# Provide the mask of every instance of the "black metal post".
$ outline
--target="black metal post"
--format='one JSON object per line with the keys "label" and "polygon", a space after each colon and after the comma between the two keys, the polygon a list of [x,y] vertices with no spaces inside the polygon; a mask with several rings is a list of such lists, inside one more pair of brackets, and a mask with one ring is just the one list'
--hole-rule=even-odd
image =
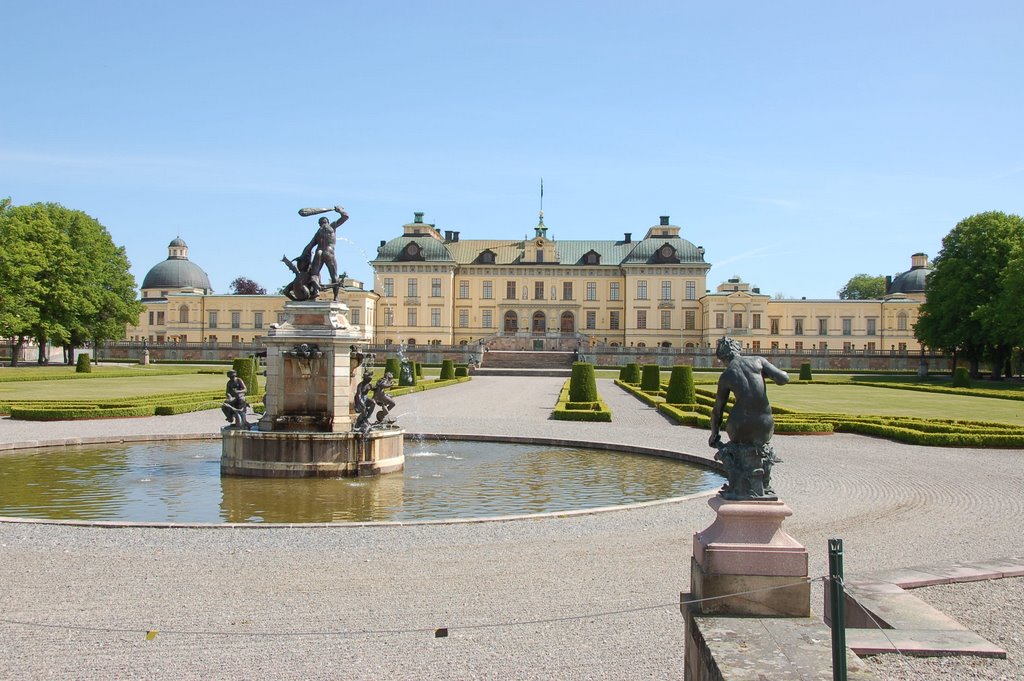
{"label": "black metal post", "polygon": [[830,539],[828,543],[829,555],[829,588],[831,611],[831,633],[832,647],[833,681],[847,681],[846,633],[845,628],[845,607],[843,579],[843,539]]}

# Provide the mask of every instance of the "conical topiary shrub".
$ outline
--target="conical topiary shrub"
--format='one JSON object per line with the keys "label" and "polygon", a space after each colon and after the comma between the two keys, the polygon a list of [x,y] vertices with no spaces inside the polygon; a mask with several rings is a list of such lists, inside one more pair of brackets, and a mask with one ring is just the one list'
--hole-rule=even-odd
{"label": "conical topiary shrub", "polygon": [[247,396],[251,398],[260,394],[260,388],[258,380],[257,365],[255,358],[245,357],[240,358],[235,358],[232,363],[232,369],[237,372],[238,376],[245,383]]}
{"label": "conical topiary shrub", "polygon": [[811,364],[808,362],[804,362],[800,364],[799,380],[804,381],[809,381],[813,380],[812,375]]}
{"label": "conical topiary shrub", "polygon": [[76,360],[76,373],[90,373],[92,370],[89,354],[79,354]]}
{"label": "conical topiary shrub", "polygon": [[621,380],[626,383],[633,384],[639,384],[641,380],[640,364],[630,363],[625,366],[623,370],[624,374]]}
{"label": "conical topiary shrub", "polygon": [[661,389],[660,376],[660,366],[655,364],[648,364],[643,366],[641,381],[641,390],[646,391],[658,391]]}
{"label": "conical topiary shrub", "polygon": [[386,358],[385,367],[385,372],[390,372],[395,380],[399,382],[401,375],[401,360],[397,357]]}
{"label": "conical topiary shrub", "polygon": [[673,366],[668,387],[666,394],[666,402],[673,404],[694,404],[696,401],[692,366]]}
{"label": "conical topiary shrub", "polygon": [[954,387],[971,388],[971,381],[968,369],[965,367],[957,367],[954,371],[952,379],[952,386]]}
{"label": "conical topiary shrub", "polygon": [[572,368],[572,374],[570,382],[569,395],[569,401],[574,402],[595,402],[599,400],[597,391],[595,371],[593,364],[582,362],[574,362]]}
{"label": "conical topiary shrub", "polygon": [[441,366],[439,380],[449,380],[455,378],[455,372],[454,361],[450,359],[444,359]]}

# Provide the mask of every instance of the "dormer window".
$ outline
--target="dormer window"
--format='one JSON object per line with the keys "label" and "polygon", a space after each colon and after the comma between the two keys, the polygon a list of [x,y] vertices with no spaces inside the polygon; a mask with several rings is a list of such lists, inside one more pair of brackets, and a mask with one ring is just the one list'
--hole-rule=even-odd
{"label": "dormer window", "polygon": [[495,256],[494,252],[489,250],[485,250],[480,254],[479,259],[480,264],[495,264]]}
{"label": "dormer window", "polygon": [[676,249],[671,244],[665,243],[657,250],[655,256],[655,261],[659,263],[663,263],[678,262],[678,259],[676,255]]}
{"label": "dormer window", "polygon": [[584,255],[584,264],[589,265],[600,265],[600,255],[595,251],[591,250]]}
{"label": "dormer window", "polygon": [[414,241],[407,244],[402,251],[401,256],[401,260],[423,260],[422,248]]}

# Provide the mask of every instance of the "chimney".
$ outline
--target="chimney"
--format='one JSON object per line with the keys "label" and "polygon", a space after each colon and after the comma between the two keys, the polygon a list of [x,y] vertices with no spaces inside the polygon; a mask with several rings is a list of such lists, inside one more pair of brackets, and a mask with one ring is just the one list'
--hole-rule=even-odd
{"label": "chimney", "polygon": [[885,290],[887,294],[890,290],[892,286],[892,282],[893,278],[891,275],[886,275],[885,280]]}
{"label": "chimney", "polygon": [[451,231],[452,237],[451,241],[454,242],[459,242],[459,239],[460,231]]}
{"label": "chimney", "polygon": [[626,232],[625,234],[624,232],[624,242],[627,243],[631,243],[631,234],[630,232]]}
{"label": "chimney", "polygon": [[424,212],[414,212],[414,223],[418,224],[422,224],[423,220]]}
{"label": "chimney", "polygon": [[381,241],[380,239],[380,243],[379,247],[382,248],[386,245],[386,240],[382,239]]}
{"label": "chimney", "polygon": [[444,239],[447,243],[452,241],[452,231],[450,230],[445,230],[444,235]]}
{"label": "chimney", "polygon": [[663,226],[668,226],[669,224],[669,216],[665,215],[661,216],[660,217],[660,225]]}

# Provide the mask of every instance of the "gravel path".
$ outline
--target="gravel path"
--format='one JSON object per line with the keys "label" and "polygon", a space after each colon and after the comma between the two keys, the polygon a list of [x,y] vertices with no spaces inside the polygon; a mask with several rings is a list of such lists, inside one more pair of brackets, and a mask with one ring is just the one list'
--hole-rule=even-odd
{"label": "gravel path", "polygon": [[[104,528],[0,522],[0,678],[137,678],[658,679],[682,676],[683,633],[677,595],[688,588],[692,534],[713,521],[705,496],[666,504],[599,514],[502,522],[364,527],[219,529]],[[1024,500],[1021,451],[924,448],[840,434],[826,437],[777,436],[776,450],[784,460],[772,478],[793,513],[785,528],[810,550],[810,574],[827,573],[827,538],[843,537],[847,578],[886,569],[1003,556],[1018,549]],[[395,413],[408,432],[536,436],[636,444],[710,457],[706,431],[675,426],[604,379],[598,387],[615,415],[611,424],[580,424],[547,420],[563,379],[479,377],[466,384],[399,398]],[[26,424],[0,418],[0,447],[16,442],[100,435],[215,435],[223,420],[217,411],[190,415],[84,423]],[[999,630],[979,633],[1008,648],[999,618],[989,616],[1002,601],[1021,596],[1019,579],[942,588],[966,594],[944,611],[965,621],[971,616]],[[994,675],[949,678],[1024,678],[1018,647],[1008,661],[976,661],[969,664]],[[878,665],[881,679],[934,678],[921,660],[909,660],[916,675],[887,662]],[[815,610],[821,611],[821,588],[812,589]],[[438,627],[449,627],[448,638],[433,637]],[[144,633],[159,630],[150,642]]]}

